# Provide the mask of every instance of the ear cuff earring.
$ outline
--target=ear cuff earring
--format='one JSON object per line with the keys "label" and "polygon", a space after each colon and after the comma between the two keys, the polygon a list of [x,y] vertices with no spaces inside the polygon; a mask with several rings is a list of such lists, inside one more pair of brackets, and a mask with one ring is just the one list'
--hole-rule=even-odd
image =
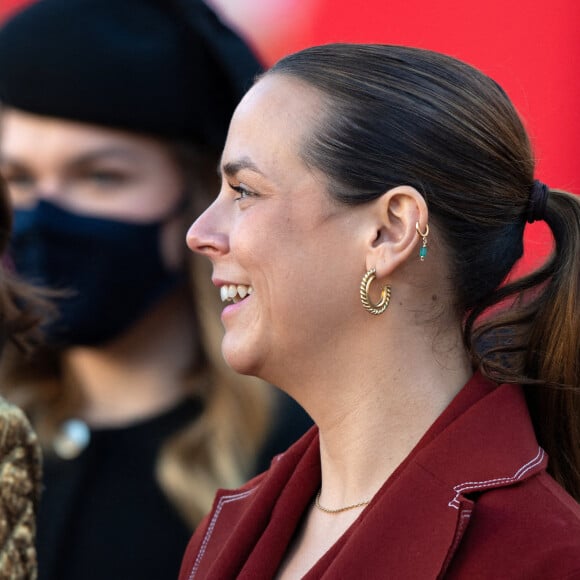
{"label": "ear cuff earring", "polygon": [[379,315],[383,313],[389,305],[391,293],[391,287],[387,285],[384,286],[381,291],[381,297],[377,303],[372,302],[369,295],[370,285],[376,277],[376,269],[372,268],[363,276],[360,287],[360,297],[363,307],[370,313],[374,315]]}
{"label": "ear cuff earring", "polygon": [[428,242],[427,237],[429,234],[429,226],[430,225],[426,224],[424,232],[421,232],[419,222],[416,222],[416,230],[418,234],[422,239],[422,245],[419,252],[420,261],[424,261],[427,255],[428,250],[427,246]]}

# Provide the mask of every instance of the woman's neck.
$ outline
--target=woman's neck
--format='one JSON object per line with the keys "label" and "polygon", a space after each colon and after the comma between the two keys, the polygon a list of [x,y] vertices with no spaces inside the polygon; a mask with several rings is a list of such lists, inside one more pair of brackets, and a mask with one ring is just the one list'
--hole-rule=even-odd
{"label": "woman's neck", "polygon": [[185,395],[183,376],[193,364],[197,340],[194,319],[189,301],[184,290],[179,290],[166,297],[127,332],[121,337],[103,347],[75,347],[67,350],[63,357],[65,371],[76,387],[80,389],[84,405],[81,412],[82,418],[93,426],[121,426],[160,413],[176,404]]}
{"label": "woman's neck", "polygon": [[303,396],[306,408],[320,428],[322,478],[321,504],[331,508],[337,508],[370,499],[412,450],[433,423],[468,380],[472,373],[471,363],[463,347],[460,329],[450,330],[446,337],[440,333],[435,336],[414,335],[403,326],[390,334],[396,344],[388,344],[383,333],[373,339],[349,342],[343,355],[335,351],[334,360],[351,362],[327,367],[317,377],[317,384],[302,385],[301,393],[295,393],[298,400]]}

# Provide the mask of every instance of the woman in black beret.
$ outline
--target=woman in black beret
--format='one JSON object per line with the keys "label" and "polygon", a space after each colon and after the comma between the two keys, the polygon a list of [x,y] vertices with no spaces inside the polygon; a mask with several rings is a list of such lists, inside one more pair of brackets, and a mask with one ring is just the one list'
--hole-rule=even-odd
{"label": "woman in black beret", "polygon": [[16,269],[30,280],[57,291],[58,318],[44,328],[47,346],[30,360],[14,354],[6,360],[3,383],[9,396],[27,411],[45,448],[45,476],[38,535],[40,579],[174,578],[190,532],[210,506],[216,488],[236,484],[249,474],[268,422],[269,394],[262,383],[236,376],[224,366],[219,349],[220,327],[200,264],[185,254],[184,229],[218,191],[216,168],[231,112],[260,67],[249,48],[200,1],[132,0],[44,0],[19,13],[0,30],[1,170],[8,182],[15,209],[15,229],[10,253]]}

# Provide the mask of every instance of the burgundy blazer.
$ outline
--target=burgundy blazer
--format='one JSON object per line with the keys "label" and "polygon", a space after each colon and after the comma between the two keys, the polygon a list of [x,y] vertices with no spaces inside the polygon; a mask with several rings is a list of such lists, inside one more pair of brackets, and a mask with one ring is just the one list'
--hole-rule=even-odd
{"label": "burgundy blazer", "polygon": [[[580,507],[546,472],[547,456],[536,440],[521,388],[516,385],[495,385],[475,374],[347,531],[312,568],[304,578],[335,580],[394,579],[398,580],[449,579],[553,580],[580,579]],[[181,566],[180,580],[206,579],[217,580],[257,580],[274,578],[302,516],[320,487],[320,464],[318,432],[315,426],[284,454],[275,457],[269,470],[235,491],[219,490],[211,512],[197,529],[188,546]]]}

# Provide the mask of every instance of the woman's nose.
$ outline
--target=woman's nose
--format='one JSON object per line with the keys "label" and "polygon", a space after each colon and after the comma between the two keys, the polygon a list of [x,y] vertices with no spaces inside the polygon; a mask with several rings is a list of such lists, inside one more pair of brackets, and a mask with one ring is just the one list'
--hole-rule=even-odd
{"label": "woman's nose", "polygon": [[59,184],[53,183],[48,183],[44,184],[39,184],[35,192],[35,197],[39,200],[54,201],[58,201],[64,197],[65,193],[63,186]]}
{"label": "woman's nose", "polygon": [[209,258],[212,258],[228,252],[229,248],[229,239],[225,228],[219,223],[224,221],[220,219],[219,210],[217,201],[204,211],[190,227],[187,233],[186,239],[187,245],[191,251],[204,255]]}

